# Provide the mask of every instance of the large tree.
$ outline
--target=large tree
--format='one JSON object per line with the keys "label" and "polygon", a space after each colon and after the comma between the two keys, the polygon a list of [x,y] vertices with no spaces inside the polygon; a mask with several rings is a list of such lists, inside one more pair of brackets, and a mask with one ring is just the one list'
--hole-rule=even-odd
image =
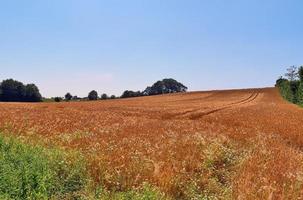
{"label": "large tree", "polygon": [[8,79],[3,81],[0,85],[0,100],[3,101],[10,102],[8,101],[15,102],[38,102],[42,101],[42,97],[37,86],[33,84],[24,85],[23,83],[12,79]]}
{"label": "large tree", "polygon": [[0,87],[1,89],[1,101],[25,101],[26,92],[25,90],[25,86],[21,82],[13,80],[14,79],[7,79],[2,82]]}
{"label": "large tree", "polygon": [[34,84],[28,84],[25,86],[26,94],[26,101],[31,102],[38,102],[42,101],[42,97],[37,86]]}
{"label": "large tree", "polygon": [[69,93],[68,92],[65,96],[65,100],[68,101],[69,101],[74,97]]}
{"label": "large tree", "polygon": [[175,80],[170,78],[171,79],[164,79],[155,83],[150,87],[147,87],[143,93],[145,95],[153,95],[170,93],[185,92],[186,92],[188,88],[181,83]]}
{"label": "large tree", "polygon": [[13,80],[14,79],[7,79],[2,82],[0,87],[1,89],[1,101],[24,101],[25,99],[26,92],[25,90],[25,86],[21,82]]}
{"label": "large tree", "polygon": [[101,99],[104,100],[108,99],[108,95],[104,93],[104,94],[101,95]]}
{"label": "large tree", "polygon": [[97,91],[93,90],[88,94],[88,99],[91,100],[97,100],[98,99],[98,95]]}

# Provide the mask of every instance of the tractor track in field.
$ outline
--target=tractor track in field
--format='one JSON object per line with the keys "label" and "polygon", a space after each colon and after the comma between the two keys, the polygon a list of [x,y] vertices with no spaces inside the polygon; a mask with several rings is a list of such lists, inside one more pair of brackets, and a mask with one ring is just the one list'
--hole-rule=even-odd
{"label": "tractor track in field", "polygon": [[229,104],[225,106],[220,107],[212,110],[200,113],[194,113],[189,116],[189,119],[194,120],[195,120],[208,115],[221,111],[232,108],[237,106],[246,104],[254,101],[259,96],[259,92],[253,92],[248,98],[240,101]]}
{"label": "tractor track in field", "polygon": [[239,101],[234,102],[224,105],[217,107],[208,111],[206,111],[200,108],[187,111],[175,114],[171,114],[165,115],[162,116],[163,119],[177,119],[187,117],[191,120],[195,120],[208,115],[218,112],[223,110],[232,108],[236,106],[243,105],[254,101],[259,95],[259,91],[253,91],[250,96],[246,98]]}

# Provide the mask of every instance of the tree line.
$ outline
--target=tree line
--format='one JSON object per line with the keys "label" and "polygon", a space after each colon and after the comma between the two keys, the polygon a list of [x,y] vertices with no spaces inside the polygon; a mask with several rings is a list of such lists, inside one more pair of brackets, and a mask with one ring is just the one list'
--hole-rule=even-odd
{"label": "tree line", "polygon": [[0,101],[9,102],[38,102],[42,101],[42,97],[37,86],[34,84],[26,84],[26,85],[21,82],[11,79],[6,79],[8,80],[3,80],[0,84]]}
{"label": "tree line", "polygon": [[282,75],[276,82],[276,87],[278,87],[280,91],[282,96],[287,100],[295,104],[303,105],[303,66],[298,67],[294,66],[290,66],[292,67],[287,68],[287,72],[284,77]]}
{"label": "tree line", "polygon": [[53,97],[52,99],[57,102],[66,101],[75,101],[96,100],[103,100],[110,99],[114,99],[118,98],[114,95],[108,96],[108,95],[104,93],[99,96],[97,91],[93,90],[90,92],[89,92],[87,97],[81,98],[77,96],[73,96],[70,92],[66,93],[64,97]]}
{"label": "tree line", "polygon": [[124,91],[120,97],[116,97],[115,95],[108,96],[108,95],[104,93],[99,98],[98,93],[98,92],[94,90],[91,91],[86,98],[82,99],[77,98],[77,96],[73,97],[70,93],[66,93],[65,98],[56,97],[55,101],[60,101],[64,100],[68,101],[73,100],[97,100],[99,99],[104,100],[108,99],[125,98],[130,98],[134,97],[147,96],[164,94],[171,93],[186,92],[188,88],[181,83],[171,78],[167,79],[165,79],[158,81],[151,86],[148,86],[145,90],[141,91],[136,91],[128,90]]}
{"label": "tree line", "polygon": [[128,90],[124,91],[120,97],[116,97],[115,95],[108,95],[104,93],[99,96],[98,92],[95,90],[90,91],[86,97],[82,98],[75,96],[68,92],[64,97],[53,97],[49,99],[45,98],[42,98],[38,88],[35,84],[28,84],[26,85],[21,82],[11,79],[4,80],[0,84],[0,101],[13,102],[29,102],[52,101],[58,102],[63,101],[74,101],[97,100],[101,100],[121,98],[128,98],[144,96],[157,95],[162,94],[182,92],[186,92],[188,88],[181,83],[175,80],[170,78],[171,79],[165,79],[155,82],[152,86],[148,86],[145,90],[141,91],[136,91]]}

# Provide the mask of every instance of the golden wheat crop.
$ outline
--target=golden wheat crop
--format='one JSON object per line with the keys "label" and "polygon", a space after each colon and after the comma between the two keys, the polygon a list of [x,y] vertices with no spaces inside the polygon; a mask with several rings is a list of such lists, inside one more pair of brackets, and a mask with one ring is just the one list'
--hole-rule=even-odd
{"label": "golden wheat crop", "polygon": [[282,100],[277,90],[272,88],[266,89],[256,89],[186,93],[180,94],[89,102],[37,103],[0,103],[0,132],[7,134],[13,134],[27,141],[34,143],[41,143],[46,146],[58,146],[62,148],[77,150],[86,156],[90,173],[94,178],[96,183],[104,185],[108,190],[127,190],[141,185],[145,182],[151,183],[171,197],[176,198],[188,198],[206,195],[226,199],[298,199],[303,197],[303,171],[302,167],[303,159],[301,149],[303,142],[303,110]]}

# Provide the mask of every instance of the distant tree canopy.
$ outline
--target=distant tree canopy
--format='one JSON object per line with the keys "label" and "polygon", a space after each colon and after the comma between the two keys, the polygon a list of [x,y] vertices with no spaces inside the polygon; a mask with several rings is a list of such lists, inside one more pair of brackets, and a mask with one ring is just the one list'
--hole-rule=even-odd
{"label": "distant tree canopy", "polygon": [[54,97],[54,101],[56,102],[60,102],[64,99],[61,97]]}
{"label": "distant tree canopy", "polygon": [[144,95],[154,95],[170,93],[186,92],[188,88],[181,83],[175,80],[170,78],[171,79],[163,79],[162,81],[158,81],[151,86],[152,87],[147,87],[143,92]]}
{"label": "distant tree canopy", "polygon": [[68,101],[72,100],[73,96],[69,93],[68,92],[65,96],[65,100]]}
{"label": "distant tree canopy", "polygon": [[72,99],[72,100],[76,101],[81,100],[81,98],[77,96],[73,96]]}
{"label": "distant tree canopy", "polygon": [[[21,82],[11,79],[7,79],[0,83],[0,101],[25,102],[38,102],[42,101],[42,97],[37,86],[33,84],[29,84],[25,85]],[[163,94],[169,93],[186,92],[188,88],[181,83],[175,80],[170,78],[171,79],[164,79],[155,83],[150,87],[147,87],[143,92],[127,90],[123,92],[121,98],[126,98],[144,96]],[[98,95],[97,91],[93,90],[89,93],[87,98],[80,98],[76,96],[72,96],[69,92],[64,97],[64,99],[61,97],[55,97],[51,99],[44,99],[45,101],[54,99],[57,102],[59,102],[65,99],[66,101],[77,100],[98,100]],[[114,99],[117,97],[113,95],[109,97],[106,93],[101,95],[101,99]],[[300,76],[303,80],[303,69],[302,67]],[[291,89],[296,89],[295,84]]]}
{"label": "distant tree canopy", "polygon": [[88,98],[90,100],[97,100],[98,99],[98,95],[97,91],[93,90],[90,92],[89,91]]}
{"label": "distant tree canopy", "polygon": [[104,93],[104,94],[101,95],[101,99],[104,100],[108,99],[108,95]]}
{"label": "distant tree canopy", "polygon": [[125,91],[124,91],[121,97],[122,98],[126,98],[137,97],[142,96],[140,91],[136,91],[136,92],[128,90],[127,90]]}
{"label": "distant tree canopy", "polygon": [[11,102],[38,102],[42,101],[42,97],[37,86],[33,84],[29,84],[25,85],[21,82],[12,79],[8,79],[1,82],[0,87],[0,101]]}
{"label": "distant tree canopy", "polygon": [[150,87],[147,87],[143,92],[137,91],[133,91],[127,90],[122,94],[121,98],[137,97],[142,96],[156,95],[163,94],[171,93],[186,92],[188,88],[181,83],[175,80],[170,78],[171,79],[164,79],[155,83]]}

